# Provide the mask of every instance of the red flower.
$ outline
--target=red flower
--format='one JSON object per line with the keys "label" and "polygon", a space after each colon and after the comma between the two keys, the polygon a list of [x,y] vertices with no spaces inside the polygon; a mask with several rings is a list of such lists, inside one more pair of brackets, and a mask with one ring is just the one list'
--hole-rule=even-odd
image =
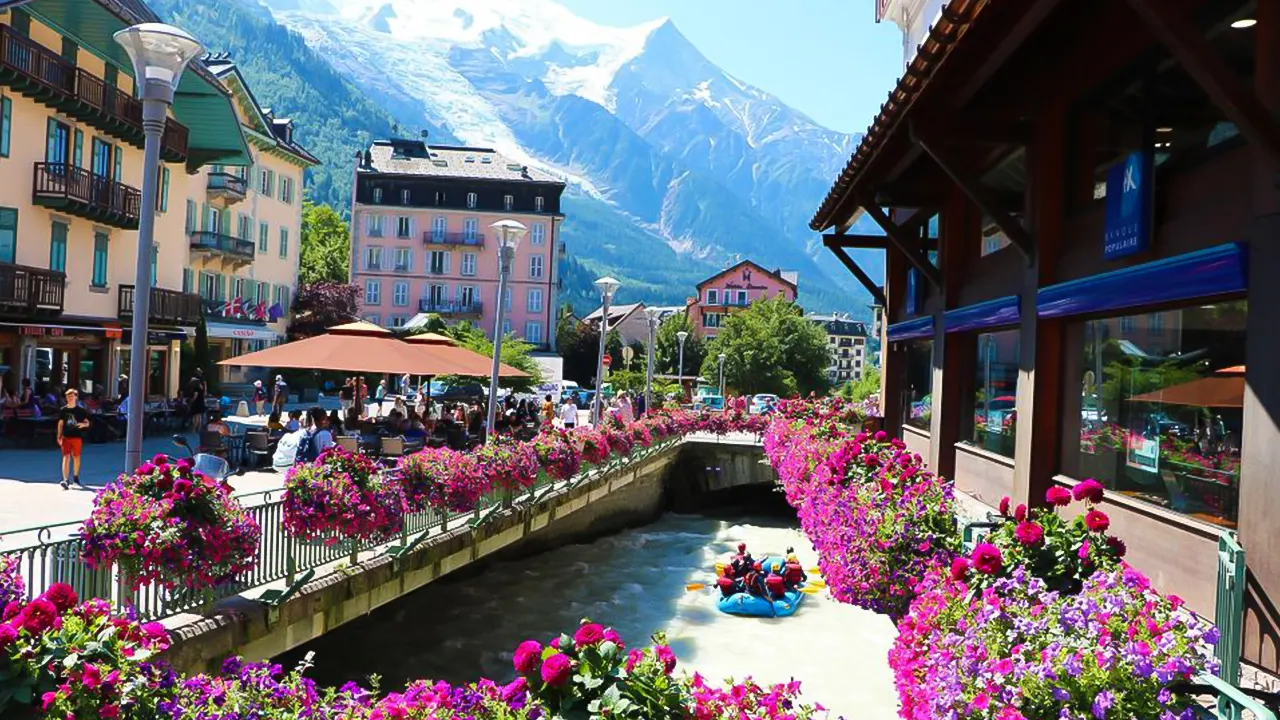
{"label": "red flower", "polygon": [[677,665],[677,659],[674,653],[670,647],[666,645],[658,645],[655,649],[657,657],[662,664],[666,674],[671,675]]}
{"label": "red flower", "polygon": [[1072,493],[1065,488],[1058,486],[1053,486],[1048,489],[1046,493],[1046,501],[1055,506],[1066,506],[1072,501]]}
{"label": "red flower", "polygon": [[1027,518],[1027,507],[1023,504],[1019,504],[1014,511],[1014,518],[1016,522],[1022,523]]}
{"label": "red flower", "polygon": [[1043,528],[1034,522],[1024,522],[1019,523],[1015,530],[1015,537],[1019,543],[1032,547],[1037,547],[1043,544],[1044,538],[1044,533]]}
{"label": "red flower", "polygon": [[57,608],[49,601],[42,597],[35,600],[25,608],[20,616],[23,620],[23,627],[32,635],[39,635],[51,626],[58,615]]}
{"label": "red flower", "polygon": [[8,624],[0,624],[0,649],[2,649],[17,639],[18,632],[16,628]]}
{"label": "red flower", "polygon": [[1104,487],[1094,479],[1086,479],[1075,486],[1072,492],[1073,497],[1077,500],[1086,500],[1092,503],[1098,503],[1102,501],[1104,494]]}
{"label": "red flower", "polygon": [[1085,517],[1085,523],[1087,528],[1093,532],[1105,532],[1109,527],[1109,517],[1103,512],[1096,510],[1090,510]]}
{"label": "red flower", "polygon": [[1000,514],[1006,516],[1009,514],[1011,499],[1007,496],[1005,496],[1000,499],[998,509]]}
{"label": "red flower", "polygon": [[953,559],[950,569],[950,577],[956,581],[961,581],[967,576],[970,566],[970,562],[965,558],[961,557],[957,557]]}
{"label": "red flower", "polygon": [[578,628],[574,636],[574,642],[576,647],[595,646],[604,640],[604,628],[600,625],[596,623],[585,623]]}
{"label": "red flower", "polygon": [[541,670],[541,678],[549,687],[560,687],[567,684],[572,674],[572,662],[569,657],[561,653],[556,653],[549,656],[543,663]]}
{"label": "red flower", "polygon": [[974,549],[971,557],[973,566],[982,573],[992,575],[999,573],[1003,569],[1001,552],[996,546],[989,543],[979,543]]}
{"label": "red flower", "polygon": [[59,612],[64,612],[75,606],[78,601],[78,597],[72,587],[68,584],[59,582],[53,584],[43,593],[43,597],[53,604]]}
{"label": "red flower", "polygon": [[1124,542],[1118,537],[1111,536],[1106,539],[1107,544],[1112,550],[1118,558],[1123,558],[1127,552],[1127,548]]}
{"label": "red flower", "polygon": [[537,669],[541,658],[542,646],[537,642],[530,639],[521,643],[517,648],[513,657],[514,670],[521,675],[532,675]]}

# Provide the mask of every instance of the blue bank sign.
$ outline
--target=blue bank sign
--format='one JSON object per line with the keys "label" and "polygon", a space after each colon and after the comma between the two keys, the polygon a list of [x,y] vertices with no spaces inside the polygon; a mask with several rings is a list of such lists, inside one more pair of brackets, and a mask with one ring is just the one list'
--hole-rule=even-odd
{"label": "blue bank sign", "polygon": [[1154,180],[1148,154],[1141,152],[1134,152],[1108,170],[1106,185],[1106,206],[1104,256],[1108,259],[1116,259],[1146,250],[1149,246],[1151,228],[1153,187]]}

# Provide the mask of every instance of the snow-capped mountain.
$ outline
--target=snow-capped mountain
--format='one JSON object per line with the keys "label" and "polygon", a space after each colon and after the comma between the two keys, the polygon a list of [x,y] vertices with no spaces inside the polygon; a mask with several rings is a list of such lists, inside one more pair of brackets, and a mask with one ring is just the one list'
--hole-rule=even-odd
{"label": "snow-capped mountain", "polygon": [[[681,253],[717,265],[743,256],[801,272],[801,288],[825,296],[827,307],[855,307],[843,269],[829,271],[814,260],[819,249],[805,224],[839,167],[844,163],[858,138],[826,129],[776,98],[733,77],[710,61],[666,18],[628,28],[606,27],[580,17],[552,0],[395,0],[373,3],[362,0],[259,0],[279,22],[300,34],[311,47],[376,100],[383,98],[406,127],[440,127],[465,144],[486,146],[560,174],[584,194],[598,198]],[[581,243],[606,242],[606,238],[580,238]]]}

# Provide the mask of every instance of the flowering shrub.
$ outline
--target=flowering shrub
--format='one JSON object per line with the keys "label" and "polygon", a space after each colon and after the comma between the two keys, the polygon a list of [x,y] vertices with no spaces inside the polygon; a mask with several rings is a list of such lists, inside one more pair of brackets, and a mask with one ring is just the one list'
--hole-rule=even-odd
{"label": "flowering shrub", "polygon": [[1050,589],[1044,581],[1019,568],[993,582],[975,598],[963,582],[936,572],[928,577],[908,616],[898,623],[899,635],[889,656],[901,702],[900,716],[908,720],[931,720],[935,718],[991,718],[996,720],[1076,718],[1190,718],[1189,699],[1174,692],[1170,686],[1200,672],[1217,670],[1210,651],[1218,632],[1206,621],[1179,611],[1180,599],[1158,595],[1140,573],[1128,567],[1096,572],[1086,577],[1078,593],[1066,594]]}
{"label": "flowering shrub", "polygon": [[23,598],[25,593],[24,583],[19,573],[20,565],[18,557],[14,556],[0,556],[0,610],[12,602],[17,601]]}
{"label": "flowering shrub", "polygon": [[488,476],[478,469],[474,456],[443,447],[426,449],[401,458],[398,462],[396,474],[403,486],[410,511],[417,512],[431,507],[458,512],[465,512],[474,509],[486,490],[485,482]]}
{"label": "flowering shrub", "polygon": [[331,544],[344,538],[386,540],[395,537],[401,530],[406,507],[405,492],[399,480],[379,471],[378,465],[371,459],[334,445],[326,449],[314,463],[297,463],[286,473],[283,505],[284,525],[288,532],[303,539],[323,539]]}
{"label": "flowering shrub", "polygon": [[261,530],[250,514],[230,495],[230,488],[195,470],[186,458],[171,464],[165,455],[158,455],[150,462],[141,464],[133,474],[121,476],[95,495],[93,510],[81,529],[85,560],[92,569],[117,563],[135,587],[154,581],[168,588],[204,589],[230,580],[234,575],[253,569]]}
{"label": "flowering shrub", "polygon": [[583,453],[568,431],[560,429],[546,429],[537,436],[532,442],[538,464],[551,476],[559,480],[566,480],[577,474],[582,467]]}
{"label": "flowering shrub", "polygon": [[620,457],[626,457],[630,455],[634,446],[634,440],[626,426],[619,422],[611,421],[605,425],[602,431],[606,439],[608,448]]}
{"label": "flowering shrub", "polygon": [[799,700],[800,683],[794,680],[784,684],[776,684],[767,688],[759,685],[749,678],[726,689],[708,685],[700,675],[694,674],[690,684],[694,705],[692,716],[699,719],[716,720],[739,720],[743,718],[771,718],[803,720],[826,712],[822,705],[803,705]]}
{"label": "flowering shrub", "polygon": [[572,437],[581,444],[581,455],[584,462],[592,464],[599,464],[607,460],[611,451],[607,436],[599,430],[590,426],[576,427],[572,432]]}
{"label": "flowering shrub", "polygon": [[6,604],[0,624],[0,715],[7,716],[6,705],[38,707],[47,718],[151,719],[156,699],[172,684],[171,674],[147,661],[170,646],[167,632],[157,622],[140,625],[130,617],[114,616],[107,601],[90,600],[80,605],[75,593],[68,585],[57,583],[26,605],[16,600]]}
{"label": "flowering shrub", "polygon": [[539,458],[534,446],[529,443],[505,441],[499,440],[480,447],[473,454],[477,468],[482,476],[482,485],[489,490],[500,488],[516,490],[530,487],[536,482],[539,469]]}
{"label": "flowering shrub", "polygon": [[881,432],[871,435],[845,423],[852,417],[845,404],[837,401],[818,407],[802,407],[794,420],[787,414],[798,407],[787,404],[765,434],[765,452],[779,476],[789,503],[797,510],[801,526],[819,553],[819,567],[835,599],[898,617],[905,612],[914,594],[915,584],[931,570],[950,562],[959,545],[951,484],[924,469],[921,457],[907,452],[903,444]]}
{"label": "flowering shrub", "polygon": [[318,689],[310,679],[303,676],[305,666],[285,675],[281,666],[269,663],[244,663],[238,658],[231,658],[224,662],[221,675],[197,675],[186,678],[177,684],[172,695],[158,703],[158,716],[175,720],[238,720],[242,718],[302,718],[333,719],[347,717],[361,717],[368,713],[373,699],[371,693],[353,685],[337,689]]}

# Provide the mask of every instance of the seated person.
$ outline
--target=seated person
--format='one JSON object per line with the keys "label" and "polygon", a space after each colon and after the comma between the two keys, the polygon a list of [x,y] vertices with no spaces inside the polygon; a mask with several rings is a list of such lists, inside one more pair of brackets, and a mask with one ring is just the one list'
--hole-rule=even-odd
{"label": "seated person", "polygon": [[284,431],[292,433],[301,429],[301,410],[295,409],[288,411],[288,420],[284,426]]}
{"label": "seated person", "polygon": [[204,430],[210,432],[216,432],[224,437],[232,435],[230,427],[223,421],[223,417],[220,410],[216,410],[209,413],[209,420]]}
{"label": "seated person", "polygon": [[788,548],[784,569],[783,576],[784,583],[787,588],[794,588],[807,581],[807,577],[797,557],[794,553],[792,548]]}
{"label": "seated person", "polygon": [[742,591],[741,584],[729,577],[722,576],[717,579],[717,585],[721,592],[723,597],[729,597],[737,593]]}
{"label": "seated person", "polygon": [[417,441],[425,440],[428,435],[427,430],[415,411],[410,410],[409,415],[403,426],[402,435],[406,440]]}
{"label": "seated person", "polygon": [[773,599],[779,599],[785,596],[786,587],[783,576],[773,574],[769,574],[765,579],[765,587],[769,596]]}
{"label": "seated person", "polygon": [[343,424],[338,411],[335,409],[330,411],[328,419],[328,427],[333,434],[342,434]]}

